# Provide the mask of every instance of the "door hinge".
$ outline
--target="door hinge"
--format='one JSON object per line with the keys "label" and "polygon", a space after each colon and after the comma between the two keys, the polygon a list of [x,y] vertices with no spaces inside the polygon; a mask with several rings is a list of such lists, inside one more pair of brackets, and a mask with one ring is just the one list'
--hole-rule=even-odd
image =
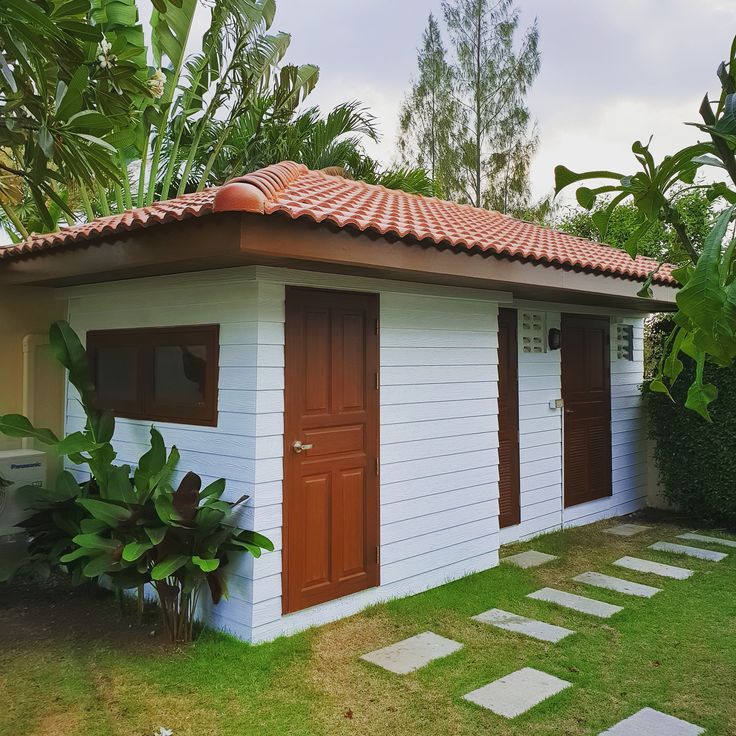
{"label": "door hinge", "polygon": [[380,546],[376,546],[376,560],[375,560],[377,564],[380,564]]}
{"label": "door hinge", "polygon": [[374,328],[376,336],[377,335],[379,334],[379,321],[377,318],[374,323]]}
{"label": "door hinge", "polygon": [[378,458],[376,458],[375,461],[375,472],[378,477],[380,470],[380,463]]}
{"label": "door hinge", "polygon": [[380,382],[379,375],[378,371],[375,375],[375,387],[377,391],[380,387]]}

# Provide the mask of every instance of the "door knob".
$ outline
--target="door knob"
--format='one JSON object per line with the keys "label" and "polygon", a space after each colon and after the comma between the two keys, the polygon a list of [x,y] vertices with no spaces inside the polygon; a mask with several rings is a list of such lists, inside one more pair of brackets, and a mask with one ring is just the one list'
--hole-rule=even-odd
{"label": "door knob", "polygon": [[301,441],[297,440],[293,442],[292,447],[295,453],[299,454],[300,453],[307,450],[312,449],[313,444],[303,444]]}

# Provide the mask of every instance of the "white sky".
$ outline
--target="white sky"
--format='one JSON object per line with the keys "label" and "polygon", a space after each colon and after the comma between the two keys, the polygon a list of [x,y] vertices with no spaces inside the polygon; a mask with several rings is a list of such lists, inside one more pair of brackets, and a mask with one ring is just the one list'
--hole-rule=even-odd
{"label": "white sky", "polygon": [[[542,58],[541,71],[527,101],[539,127],[540,147],[532,168],[532,189],[536,198],[552,189],[554,165],[563,163],[576,171],[599,167],[632,172],[631,142],[654,135],[653,152],[660,156],[695,139],[697,131],[682,124],[695,118],[704,92],[718,89],[714,70],[727,53],[736,28],[736,0],[517,0],[524,27],[538,17]],[[341,101],[359,99],[377,115],[384,138],[369,151],[386,164],[393,158],[399,106],[416,68],[416,52],[430,10],[441,16],[441,0],[278,0],[275,27],[293,35],[287,60],[296,63],[312,62],[320,66],[320,80],[309,101],[326,109]]]}

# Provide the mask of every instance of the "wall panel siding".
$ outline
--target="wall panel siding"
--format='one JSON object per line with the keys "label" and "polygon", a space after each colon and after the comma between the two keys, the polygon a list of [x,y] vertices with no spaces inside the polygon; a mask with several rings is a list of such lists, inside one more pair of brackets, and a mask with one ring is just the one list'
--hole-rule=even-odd
{"label": "wall panel siding", "polygon": [[[176,444],[182,453],[181,472],[196,470],[206,482],[225,476],[230,497],[251,496],[240,516],[242,525],[260,530],[272,539],[277,550],[256,560],[245,556],[233,561],[230,601],[206,609],[210,622],[257,642],[347,615],[375,602],[420,591],[498,563],[498,544],[640,508],[646,496],[646,457],[642,450],[642,415],[638,388],[642,378],[642,319],[623,315],[635,327],[634,362],[617,360],[612,349],[611,379],[612,389],[613,496],[562,511],[562,413],[548,405],[560,396],[560,351],[519,355],[519,416],[521,467],[521,524],[498,531],[497,304],[512,303],[508,294],[267,268],[250,267],[70,288],[70,322],[83,336],[88,330],[207,323],[221,324],[218,427],[198,427],[169,423],[158,424],[168,445]],[[289,284],[380,293],[380,490],[381,586],[282,617],[281,612],[285,294]],[[115,438],[121,461],[135,463],[147,447],[150,422],[120,419]],[[84,420],[73,389],[67,391],[66,429],[80,430]],[[517,303],[545,313],[548,327],[559,327],[561,311],[593,311],[573,307]]]}
{"label": "wall panel siding", "polygon": [[[168,445],[176,444],[182,455],[179,475],[193,469],[207,482],[225,476],[230,499],[246,493],[251,497],[239,516],[242,525],[258,529],[271,538],[277,550],[256,560],[246,556],[235,560],[231,569],[230,600],[217,606],[204,605],[208,621],[247,639],[262,640],[345,615],[378,600],[413,593],[497,564],[499,542],[497,512],[497,302],[510,299],[504,294],[252,267],[78,287],[70,290],[70,321],[83,337],[87,330],[211,323],[220,323],[220,362],[217,427],[196,427],[173,423],[157,423]],[[381,586],[288,616],[281,615],[285,294],[287,284],[380,293],[381,531]],[[150,422],[120,418],[114,436],[121,462],[135,463],[147,447]],[[66,424],[69,431],[83,428],[84,419],[72,387],[68,389]],[[448,546],[448,534],[457,542]]]}
{"label": "wall panel siding", "polygon": [[[520,445],[521,459],[521,521],[519,525],[501,530],[501,543],[527,538],[569,525],[592,522],[605,517],[628,513],[642,507],[646,500],[646,458],[643,452],[643,419],[639,387],[643,378],[643,318],[622,313],[613,317],[634,326],[634,361],[619,360],[616,355],[613,322],[611,333],[612,434],[613,456],[613,497],[563,509],[562,445],[563,417],[561,410],[549,408],[550,402],[561,397],[560,368],[561,350],[538,353],[519,353]],[[520,313],[523,309],[545,313],[546,330],[560,326],[562,312],[607,315],[606,310],[572,306],[562,308],[548,304],[519,302],[516,306]]]}
{"label": "wall panel siding", "polygon": [[[227,480],[226,497],[234,500],[246,493],[251,498],[238,517],[244,526],[273,530],[271,537],[280,548],[281,442],[283,398],[283,349],[276,341],[281,324],[263,319],[278,313],[281,306],[272,302],[273,295],[255,280],[253,269],[240,272],[239,277],[216,285],[209,274],[153,278],[73,290],[70,300],[70,322],[83,338],[87,330],[219,323],[221,341],[217,427],[197,427],[174,423],[156,423],[168,446],[175,444],[181,452],[178,477],[190,469],[202,476],[204,484],[222,476]],[[231,598],[209,611],[210,620],[247,639],[252,635],[251,602],[254,597],[252,560],[245,556],[234,564],[230,582]],[[151,422],[119,418],[114,439],[119,461],[133,465],[147,448]],[[68,388],[67,430],[79,430],[85,422],[73,387]]]}
{"label": "wall panel siding", "polygon": [[[279,591],[272,601],[263,600],[254,611],[253,640],[262,640],[349,614],[375,601],[422,590],[467,572],[481,570],[496,564],[498,557],[497,487],[497,369],[496,302],[486,298],[464,298],[458,289],[444,298],[426,286],[426,293],[405,293],[403,285],[274,270],[267,276],[273,289],[285,289],[285,284],[373,291],[380,293],[380,494],[381,586],[282,617]],[[277,576],[282,569],[271,555],[254,562],[256,577],[260,567]],[[266,574],[255,585],[273,585]],[[459,544],[446,545],[448,532]]]}

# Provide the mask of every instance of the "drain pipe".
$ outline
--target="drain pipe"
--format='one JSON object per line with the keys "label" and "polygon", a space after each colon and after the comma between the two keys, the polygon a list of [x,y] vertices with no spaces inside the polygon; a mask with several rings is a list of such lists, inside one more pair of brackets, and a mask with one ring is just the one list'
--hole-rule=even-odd
{"label": "drain pipe", "polygon": [[[33,424],[35,416],[35,382],[36,352],[37,348],[48,344],[48,336],[40,334],[26,334],[22,340],[22,412]],[[33,449],[32,440],[28,438],[23,438],[22,443],[22,449]]]}

